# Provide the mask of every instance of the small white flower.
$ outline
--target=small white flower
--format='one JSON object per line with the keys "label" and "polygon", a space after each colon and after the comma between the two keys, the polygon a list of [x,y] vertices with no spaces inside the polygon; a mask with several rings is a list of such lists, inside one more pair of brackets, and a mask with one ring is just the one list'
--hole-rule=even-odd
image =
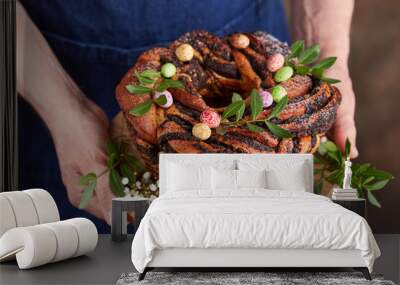
{"label": "small white flower", "polygon": [[157,190],[157,186],[155,184],[151,184],[150,183],[149,188],[151,191],[156,191]]}
{"label": "small white flower", "polygon": [[151,195],[150,198],[157,198],[157,196],[155,195]]}
{"label": "small white flower", "polygon": [[136,177],[138,173],[135,171],[134,174]]}
{"label": "small white flower", "polygon": [[127,185],[129,183],[129,179],[127,177],[123,177],[121,180],[121,182],[123,185]]}
{"label": "small white flower", "polygon": [[150,179],[151,175],[150,172],[145,172],[142,177],[143,177],[144,180],[146,180]]}
{"label": "small white flower", "polygon": [[125,186],[124,191],[125,194],[130,193],[130,190],[127,186],[126,188]]}
{"label": "small white flower", "polygon": [[327,137],[326,136],[322,136],[324,137],[321,137],[321,143],[323,143],[327,141]]}
{"label": "small white flower", "polygon": [[141,189],[141,182],[139,181],[136,182],[136,187],[139,189]]}

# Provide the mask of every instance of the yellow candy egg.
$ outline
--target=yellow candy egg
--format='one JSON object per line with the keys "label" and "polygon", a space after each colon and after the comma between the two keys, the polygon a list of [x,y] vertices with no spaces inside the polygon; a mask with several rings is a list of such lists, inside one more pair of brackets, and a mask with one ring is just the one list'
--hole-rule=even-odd
{"label": "yellow candy egg", "polygon": [[250,41],[248,37],[246,35],[242,34],[234,34],[230,37],[230,41],[232,45],[232,46],[238,49],[243,49],[248,47],[250,43]]}
{"label": "yellow candy egg", "polygon": [[178,59],[181,61],[186,62],[184,61],[189,61],[193,58],[194,54],[194,50],[192,46],[188,44],[182,44],[176,49],[175,53]]}
{"label": "yellow candy egg", "polygon": [[202,140],[207,140],[211,135],[211,130],[209,126],[207,124],[203,123],[199,123],[195,125],[194,125],[192,129],[192,135]]}

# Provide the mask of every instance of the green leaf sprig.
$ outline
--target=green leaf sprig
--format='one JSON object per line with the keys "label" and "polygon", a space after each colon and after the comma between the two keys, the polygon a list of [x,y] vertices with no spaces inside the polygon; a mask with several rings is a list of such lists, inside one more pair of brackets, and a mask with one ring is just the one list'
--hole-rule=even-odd
{"label": "green leaf sprig", "polygon": [[131,186],[137,181],[135,173],[141,173],[147,170],[140,160],[126,151],[128,144],[123,143],[117,144],[111,141],[107,141],[107,153],[108,157],[107,162],[107,167],[99,174],[92,172],[80,177],[79,181],[79,185],[84,187],[80,202],[78,207],[82,209],[86,208],[92,197],[97,184],[98,179],[102,176],[108,174],[109,178],[110,187],[114,194],[119,197],[123,197],[125,195],[124,190],[124,186],[121,181],[122,177],[127,177]]}
{"label": "green leaf sprig", "polygon": [[[321,143],[317,153],[314,154],[314,164],[315,162],[314,173],[315,177],[314,190],[315,194],[321,194],[325,182],[328,182],[332,184],[341,185],[344,177],[344,162],[349,157],[351,145],[347,138],[344,152],[343,154],[333,142],[329,141]],[[351,186],[357,190],[359,198],[365,198],[373,205],[380,208],[381,205],[374,195],[373,192],[384,188],[394,177],[391,173],[380,170],[368,163],[358,163],[352,162],[352,177]]]}
{"label": "green leaf sprig", "polygon": [[341,81],[336,79],[330,78],[324,76],[324,72],[332,66],[336,61],[338,57],[329,57],[322,60],[318,63],[312,66],[309,65],[313,63],[319,58],[320,52],[320,46],[317,44],[305,49],[304,40],[300,40],[293,43],[290,48],[291,52],[287,57],[285,63],[293,68],[296,74],[303,75],[310,75],[325,82],[333,84]]}
{"label": "green leaf sprig", "polygon": [[[263,110],[263,102],[257,90],[253,89],[250,94],[250,105],[251,119],[243,118],[246,106],[245,102],[239,93],[233,93],[231,104],[226,107],[222,115],[222,121],[221,125],[217,130],[218,133],[223,134],[227,131],[227,128],[233,127],[244,126],[251,131],[260,133],[264,131],[264,128],[259,125],[260,123],[267,128],[276,136],[280,138],[288,138],[292,137],[290,132],[271,122],[270,120],[278,116],[288,103],[288,96],[283,97],[275,106],[267,119],[258,120],[257,118]],[[234,121],[228,120],[234,116]]]}
{"label": "green leaf sprig", "polygon": [[[157,92],[163,92],[169,88],[183,88],[183,84],[180,80],[175,80],[163,77],[161,73],[157,71],[153,70],[146,70],[142,72],[136,72],[134,74],[137,79],[139,83],[137,84],[129,84],[125,86],[126,90],[131,93],[137,96],[143,96],[146,94],[151,94]],[[142,116],[148,112],[153,104],[163,105],[167,102],[167,98],[162,94],[159,98],[150,98],[144,102],[135,106],[134,108],[130,109],[128,113],[134,116]]]}

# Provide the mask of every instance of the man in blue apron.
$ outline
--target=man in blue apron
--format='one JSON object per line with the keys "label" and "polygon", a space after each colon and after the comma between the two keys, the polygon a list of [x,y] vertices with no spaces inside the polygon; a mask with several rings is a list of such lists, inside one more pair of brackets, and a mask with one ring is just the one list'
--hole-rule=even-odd
{"label": "man in blue apron", "polygon": [[[78,177],[92,171],[99,173],[104,170],[106,157],[104,149],[109,121],[119,110],[114,94],[115,87],[126,72],[134,63],[139,54],[152,47],[167,44],[186,32],[200,28],[205,29],[217,35],[223,35],[237,31],[248,31],[265,30],[283,41],[289,41],[288,30],[282,3],[277,0],[256,1],[246,0],[185,0],[151,0],[121,0],[117,1],[105,0],[21,0],[17,7],[17,76],[18,90],[24,99],[19,101],[19,120],[20,188],[42,187],[50,191],[55,198],[63,219],[78,216],[89,216],[95,221],[101,233],[109,230],[104,220],[109,223],[111,193],[105,176],[98,181],[98,186],[86,212],[77,209],[82,189],[78,187]],[[302,13],[305,17],[321,4],[297,3],[300,7],[293,6],[292,13]],[[323,12],[333,8],[319,7]],[[352,0],[350,6],[349,19],[352,11]],[[352,94],[350,78],[348,88]],[[299,19],[297,24],[306,26]],[[344,54],[347,60],[348,47]],[[354,118],[354,110],[350,117]]]}

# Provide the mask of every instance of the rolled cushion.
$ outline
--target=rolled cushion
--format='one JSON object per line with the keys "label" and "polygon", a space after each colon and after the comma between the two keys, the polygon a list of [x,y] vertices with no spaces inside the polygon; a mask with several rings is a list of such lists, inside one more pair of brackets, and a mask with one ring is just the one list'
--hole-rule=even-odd
{"label": "rolled cushion", "polygon": [[42,189],[29,189],[22,192],[29,195],[33,202],[39,219],[39,224],[49,223],[59,221],[60,218],[57,206],[53,198],[50,193]]}
{"label": "rolled cushion", "polygon": [[51,262],[56,253],[57,247],[57,243],[56,238],[52,230],[41,225],[35,225],[37,226],[21,227],[17,227],[6,232],[0,239],[0,261],[12,259],[15,254],[17,262],[20,269],[26,269],[42,265]]}
{"label": "rolled cushion", "polygon": [[3,196],[0,195],[0,237],[7,231],[10,229],[14,228],[17,226],[16,221],[13,210],[10,203],[8,199]]}
{"label": "rolled cushion", "polygon": [[78,247],[73,257],[79,256],[85,254],[94,250],[97,245],[98,239],[98,233],[96,227],[93,222],[85,218],[75,218],[64,221],[70,224],[74,227],[78,235]]}
{"label": "rolled cushion", "polygon": [[56,238],[57,247],[56,248],[56,252],[52,262],[56,262],[62,260],[67,259],[74,256],[78,248],[78,244],[79,240],[77,231],[73,228],[71,228],[71,224],[65,222],[57,222],[45,224],[42,226],[49,228],[54,234]]}
{"label": "rolled cushion", "polygon": [[64,221],[25,227],[20,227],[9,230],[0,238],[0,261],[7,260],[16,256],[17,262],[20,269],[26,269],[36,267],[44,264],[82,255],[94,250],[97,244],[98,238],[97,230],[95,226],[90,220],[82,218],[76,218]]}
{"label": "rolled cushion", "polygon": [[58,209],[54,200],[48,192],[42,189],[28,189],[30,190],[5,192],[0,193],[0,218],[0,237],[8,230],[15,227],[32,226],[32,225],[55,222],[60,220]]}
{"label": "rolled cushion", "polygon": [[10,192],[2,192],[0,195],[8,200],[13,211],[15,218],[17,227],[22,227],[35,225],[39,223],[39,219],[33,201],[28,194],[20,191],[14,191]]}

